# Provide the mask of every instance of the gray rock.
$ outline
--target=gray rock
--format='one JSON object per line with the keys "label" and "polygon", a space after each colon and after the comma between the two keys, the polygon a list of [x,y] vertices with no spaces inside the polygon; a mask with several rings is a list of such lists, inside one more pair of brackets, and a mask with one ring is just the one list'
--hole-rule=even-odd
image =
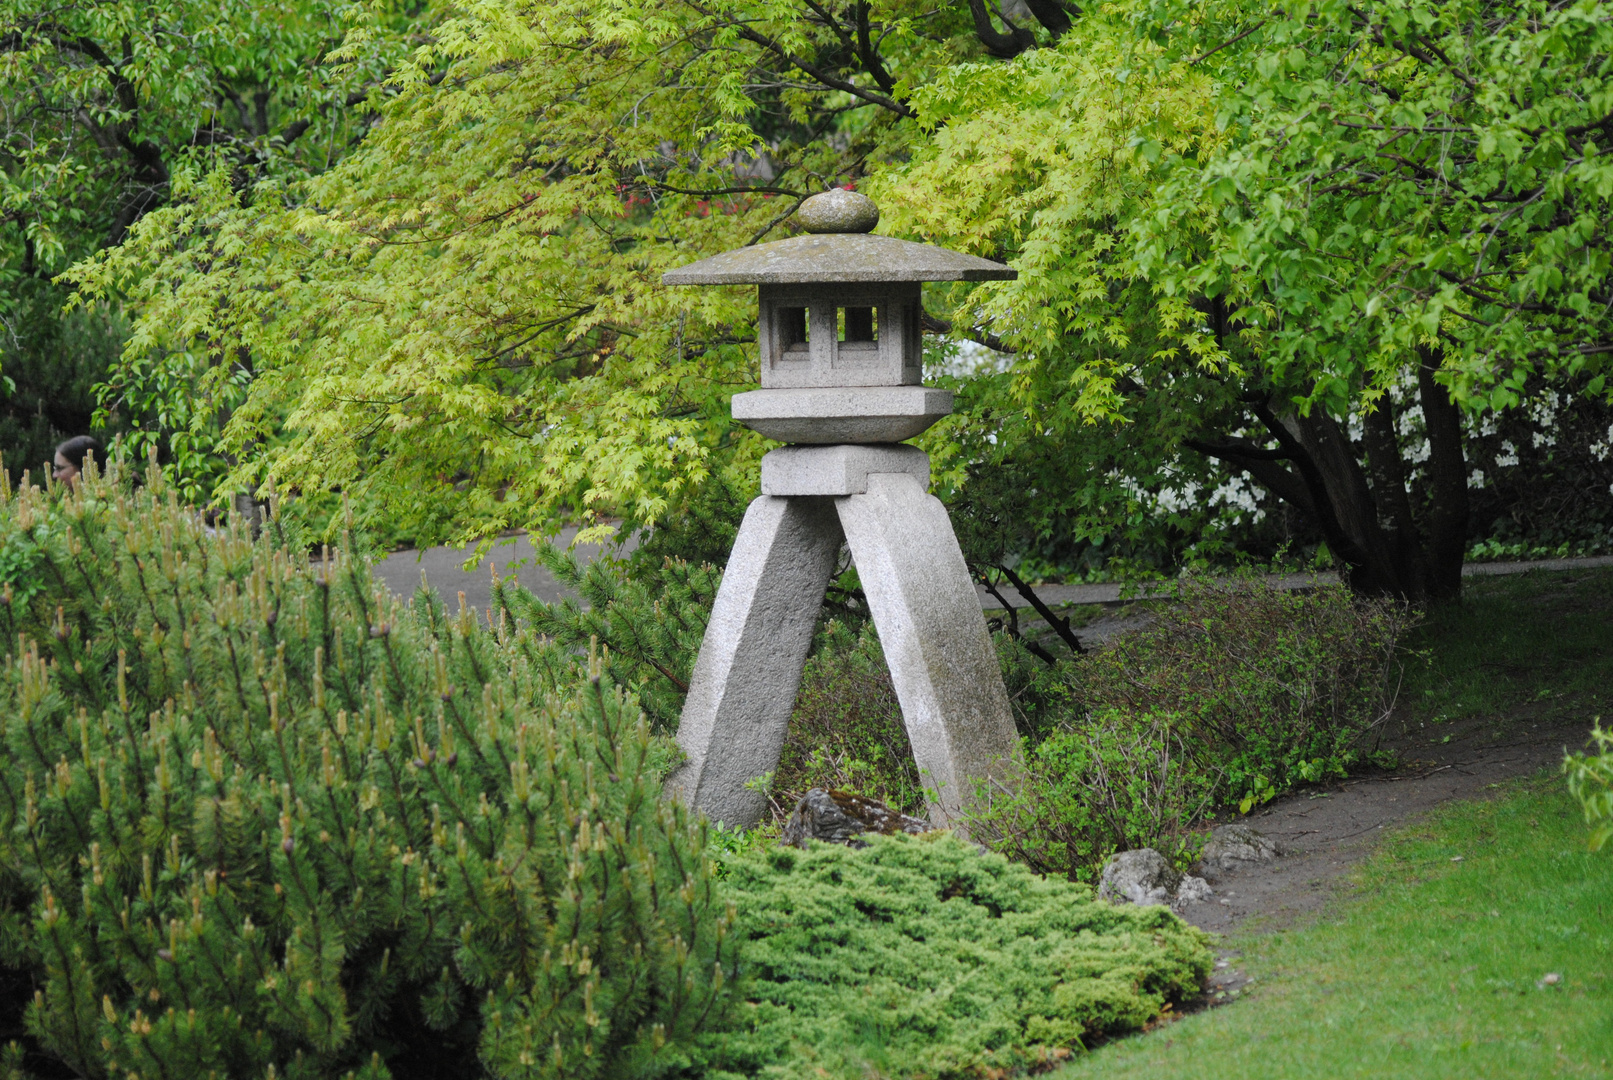
{"label": "gray rock", "polygon": [[1203,878],[1190,875],[1184,875],[1178,884],[1172,907],[1179,909],[1185,904],[1208,901],[1213,895],[1213,889]]}
{"label": "gray rock", "polygon": [[1153,849],[1145,848],[1117,853],[1108,860],[1102,871],[1098,894],[1099,898],[1118,903],[1130,903],[1138,905],[1167,905],[1178,911],[1184,904],[1207,901],[1213,894],[1213,890],[1203,878],[1182,874],[1173,867],[1168,859]]}
{"label": "gray rock", "polygon": [[1183,877],[1163,855],[1150,848],[1115,853],[1102,869],[1098,895],[1102,899],[1139,905],[1161,905],[1170,903]]}
{"label": "gray rock", "polygon": [[868,846],[860,837],[864,833],[892,834],[899,833],[917,834],[931,830],[927,821],[903,814],[873,799],[845,791],[813,788],[797,804],[785,826],[781,837],[782,843],[800,847],[810,840],[844,844],[856,848]]}
{"label": "gray rock", "polygon": [[870,233],[879,222],[880,212],[874,201],[865,195],[844,189],[834,189],[811,196],[803,202],[794,215],[795,222],[809,233]]}
{"label": "gray rock", "polygon": [[1270,861],[1278,856],[1279,850],[1276,843],[1243,823],[1233,823],[1215,828],[1200,855],[1199,864],[1203,869],[1213,872],[1231,871],[1247,865]]}

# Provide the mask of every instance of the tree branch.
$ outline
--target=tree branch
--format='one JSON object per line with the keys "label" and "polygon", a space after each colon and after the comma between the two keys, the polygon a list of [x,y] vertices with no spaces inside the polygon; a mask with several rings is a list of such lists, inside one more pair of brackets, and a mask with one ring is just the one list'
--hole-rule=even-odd
{"label": "tree branch", "polygon": [[974,329],[955,331],[953,322],[935,316],[924,310],[921,314],[921,326],[923,330],[941,334],[953,334],[982,345],[994,351],[1015,356],[1016,350],[1008,346],[997,336],[988,332]]}
{"label": "tree branch", "polygon": [[704,198],[723,195],[759,193],[784,195],[798,199],[805,199],[810,194],[796,190],[770,186],[740,186],[700,190],[680,188],[658,180],[648,180],[650,184],[662,190],[678,194]]}
{"label": "tree branch", "polygon": [[865,68],[886,94],[894,94],[895,83],[882,62],[870,40],[869,12],[866,0],[859,0],[854,6],[854,15],[856,22],[857,50]]}
{"label": "tree branch", "polygon": [[1036,46],[1034,35],[1004,17],[1003,22],[1010,28],[1007,33],[997,31],[983,0],[969,0],[969,7],[977,36],[989,53],[1001,59],[1011,59]]}
{"label": "tree branch", "polygon": [[1203,53],[1189,61],[1189,66],[1196,65],[1218,52],[1233,45],[1262,28],[1269,20],[1261,19],[1244,31]]}
{"label": "tree branch", "polygon": [[1034,590],[1005,565],[999,564],[997,568],[1007,577],[1016,590],[1032,607],[1037,613],[1058,635],[1063,642],[1076,654],[1084,654],[1085,650],[1078,637],[1070,626],[1067,618],[1058,617],[1036,594]]}
{"label": "tree branch", "polygon": [[1254,443],[1245,441],[1214,443],[1191,438],[1184,440],[1184,445],[1203,454],[1225,460],[1244,460],[1281,461],[1292,460],[1292,456],[1284,449],[1267,449],[1258,447]]}
{"label": "tree branch", "polygon": [[886,109],[903,118],[913,119],[918,115],[909,106],[886,95],[866,90],[847,80],[831,75],[805,60],[791,53],[775,40],[737,20],[722,18],[704,6],[691,0],[690,6],[701,13],[730,27],[743,38],[771,52],[781,60],[827,87],[839,90]]}
{"label": "tree branch", "polygon": [[1026,7],[1042,26],[1048,30],[1055,42],[1071,29],[1073,24],[1069,13],[1059,0],[1025,0]]}

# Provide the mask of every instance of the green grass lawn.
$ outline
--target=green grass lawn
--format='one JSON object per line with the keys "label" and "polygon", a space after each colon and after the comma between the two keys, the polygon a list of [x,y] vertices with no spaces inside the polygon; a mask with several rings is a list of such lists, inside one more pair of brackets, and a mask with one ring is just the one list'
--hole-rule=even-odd
{"label": "green grass lawn", "polygon": [[1480,717],[1525,722],[1568,716],[1579,719],[1607,709],[1613,681],[1613,568],[1568,572],[1535,572],[1512,576],[1471,578],[1466,582],[1462,604],[1434,610],[1410,636],[1407,644],[1427,659],[1408,663],[1399,701],[1416,719],[1434,723]]}
{"label": "green grass lawn", "polygon": [[[1100,1048],[1055,1075],[1062,1080],[1121,1076],[1240,1080],[1358,1077],[1455,1078],[1613,1075],[1613,853],[1587,854],[1583,821],[1557,775],[1509,785],[1494,800],[1455,804],[1390,836],[1355,875],[1356,895],[1314,926],[1289,932],[1232,939],[1228,944],[1245,950],[1239,963],[1255,980],[1242,1000]],[[1556,984],[1541,983],[1549,973],[1562,977]]]}

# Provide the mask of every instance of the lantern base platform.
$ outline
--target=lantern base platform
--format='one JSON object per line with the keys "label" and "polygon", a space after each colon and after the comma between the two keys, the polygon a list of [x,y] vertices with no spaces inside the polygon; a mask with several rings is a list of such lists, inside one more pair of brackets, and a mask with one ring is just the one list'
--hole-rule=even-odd
{"label": "lantern base platform", "polygon": [[925,386],[884,386],[880,387],[761,389],[738,394],[732,398],[733,419],[765,436],[785,442],[801,444],[865,444],[896,443],[916,436],[953,411],[953,392]]}

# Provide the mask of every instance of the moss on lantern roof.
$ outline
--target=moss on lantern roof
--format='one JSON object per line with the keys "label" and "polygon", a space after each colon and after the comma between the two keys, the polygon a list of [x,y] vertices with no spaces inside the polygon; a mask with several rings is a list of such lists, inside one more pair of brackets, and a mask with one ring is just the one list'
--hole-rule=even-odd
{"label": "moss on lantern roof", "polygon": [[1002,264],[940,247],[865,233],[813,233],[722,253],[662,274],[667,285],[687,285],[1014,280],[1018,272]]}

